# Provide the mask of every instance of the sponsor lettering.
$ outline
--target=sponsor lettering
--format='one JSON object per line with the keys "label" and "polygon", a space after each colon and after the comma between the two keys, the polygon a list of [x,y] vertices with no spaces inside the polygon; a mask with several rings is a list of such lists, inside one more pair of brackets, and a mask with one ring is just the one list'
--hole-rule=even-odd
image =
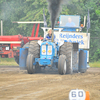
{"label": "sponsor lettering", "polygon": [[74,34],[72,35],[68,34],[64,34],[60,33],[59,37],[61,38],[65,38],[69,39],[73,38],[78,39],[83,39],[83,35],[78,35]]}

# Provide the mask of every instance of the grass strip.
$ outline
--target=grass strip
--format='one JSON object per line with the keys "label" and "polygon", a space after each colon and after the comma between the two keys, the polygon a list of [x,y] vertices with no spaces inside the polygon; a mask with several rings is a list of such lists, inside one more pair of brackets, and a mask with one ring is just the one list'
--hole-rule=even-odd
{"label": "grass strip", "polygon": [[14,58],[0,58],[0,65],[9,66],[17,66],[19,65],[15,62]]}

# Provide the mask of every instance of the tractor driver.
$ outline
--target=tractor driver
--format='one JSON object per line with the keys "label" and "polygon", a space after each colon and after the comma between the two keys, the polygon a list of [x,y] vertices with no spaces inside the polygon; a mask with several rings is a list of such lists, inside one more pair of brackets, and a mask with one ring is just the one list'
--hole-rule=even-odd
{"label": "tractor driver", "polygon": [[[48,34],[46,36],[44,40],[47,41],[48,40],[52,40],[52,29],[50,29],[52,28],[48,29]],[[55,36],[54,34],[54,38],[55,40]]]}

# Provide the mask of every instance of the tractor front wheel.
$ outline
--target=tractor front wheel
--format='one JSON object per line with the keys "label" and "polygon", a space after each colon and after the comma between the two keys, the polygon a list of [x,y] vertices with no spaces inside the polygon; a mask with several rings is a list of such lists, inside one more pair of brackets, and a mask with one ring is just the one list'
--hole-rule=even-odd
{"label": "tractor front wheel", "polygon": [[36,65],[33,65],[35,59],[34,55],[30,54],[28,54],[26,63],[27,71],[29,74],[39,73],[41,70],[41,68],[37,62]]}
{"label": "tractor front wheel", "polygon": [[64,75],[62,74],[66,74],[67,66],[66,60],[66,56],[64,55],[60,55],[58,62],[58,70],[59,74]]}
{"label": "tractor front wheel", "polygon": [[34,55],[30,54],[27,56],[26,67],[27,67],[27,71],[30,75],[31,74],[35,73],[35,65],[33,65],[34,61]]}

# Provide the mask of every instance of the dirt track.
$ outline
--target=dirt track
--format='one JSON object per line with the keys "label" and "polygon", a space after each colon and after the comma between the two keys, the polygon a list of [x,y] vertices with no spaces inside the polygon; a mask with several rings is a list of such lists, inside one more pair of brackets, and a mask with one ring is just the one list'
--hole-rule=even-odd
{"label": "dirt track", "polygon": [[0,67],[0,100],[36,100],[69,100],[68,97],[69,93],[71,89],[84,89],[84,91],[89,91],[90,93],[90,100],[100,100],[100,68],[92,68],[88,69],[86,73],[78,73],[71,75],[59,75],[57,71],[58,70],[55,70],[49,69],[49,73],[48,71],[43,71],[42,73],[34,74],[31,75],[27,74],[27,71],[20,71],[18,67],[17,66],[15,67]]}

